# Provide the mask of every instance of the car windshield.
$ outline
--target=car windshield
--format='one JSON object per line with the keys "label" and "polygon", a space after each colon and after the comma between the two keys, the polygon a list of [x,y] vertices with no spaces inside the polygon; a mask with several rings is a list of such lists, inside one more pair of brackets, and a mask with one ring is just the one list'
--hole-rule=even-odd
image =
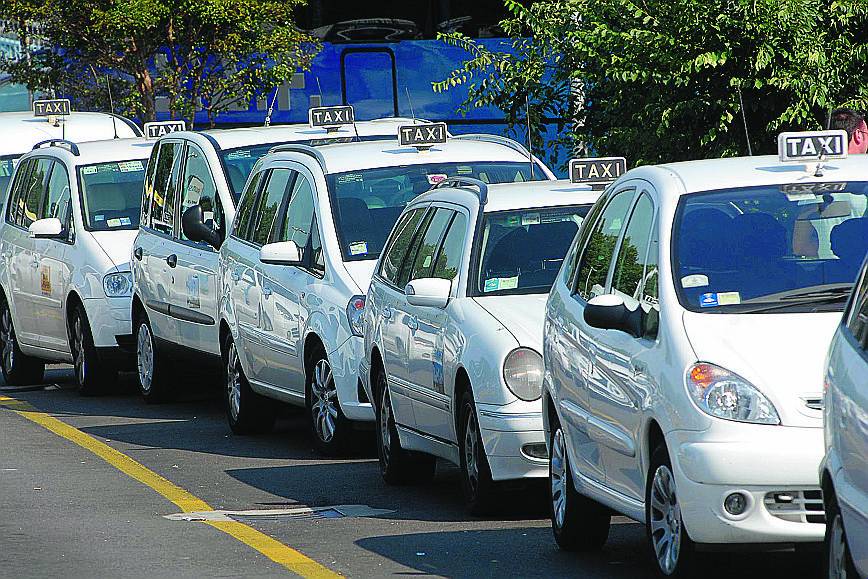
{"label": "car windshield", "polygon": [[6,191],[10,182],[16,162],[20,155],[11,155],[7,156],[0,156],[0,203],[5,199]]}
{"label": "car windshield", "polygon": [[866,214],[868,182],[850,182],[752,187],[712,191],[684,196],[680,202],[675,219],[672,244],[676,290],[683,306],[693,311],[712,312],[745,312],[841,310],[868,248],[868,218]]}
{"label": "car windshield", "polygon": [[130,229],[137,229],[140,221],[140,211],[146,159],[107,162],[78,167],[83,214],[86,228],[93,231],[100,231]]}
{"label": "car windshield", "polygon": [[580,225],[590,208],[591,204],[575,206],[539,208],[486,213],[483,221],[480,240],[475,247],[475,259],[470,263],[478,263],[474,294],[481,295],[548,293],[560,268],[565,255]]}
{"label": "car windshield", "polygon": [[[533,180],[528,162],[458,162],[421,164],[369,169],[328,175],[327,180],[333,215],[344,259],[348,261],[367,260],[377,258],[395,222],[408,202],[449,176],[473,177],[487,183],[521,182]],[[538,179],[545,178],[535,171],[533,178]]]}

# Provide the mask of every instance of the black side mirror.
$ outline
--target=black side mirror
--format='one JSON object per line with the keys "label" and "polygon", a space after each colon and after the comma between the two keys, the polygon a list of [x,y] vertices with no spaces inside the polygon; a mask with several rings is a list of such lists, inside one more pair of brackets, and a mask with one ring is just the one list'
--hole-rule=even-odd
{"label": "black side mirror", "polygon": [[219,233],[210,227],[205,222],[203,208],[198,203],[185,210],[182,216],[182,229],[185,236],[191,241],[207,243],[218,250],[222,241]]}
{"label": "black side mirror", "polygon": [[627,307],[622,297],[615,294],[605,294],[593,297],[584,308],[584,320],[589,326],[601,329],[607,329],[623,331],[634,337],[640,337],[643,333],[642,325],[643,311],[641,307],[631,310]]}

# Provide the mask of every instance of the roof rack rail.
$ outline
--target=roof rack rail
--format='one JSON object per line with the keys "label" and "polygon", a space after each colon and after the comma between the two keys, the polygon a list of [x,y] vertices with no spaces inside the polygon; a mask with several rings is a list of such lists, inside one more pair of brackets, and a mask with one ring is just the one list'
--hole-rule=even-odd
{"label": "roof rack rail", "polygon": [[369,121],[356,121],[359,122],[389,122],[398,121],[405,122],[430,123],[430,121],[421,118],[417,118],[401,116],[389,116],[385,117],[380,117],[372,119]]}
{"label": "roof rack rail", "polygon": [[454,136],[452,140],[470,140],[487,142],[499,144],[506,146],[518,152],[523,156],[529,158],[531,157],[531,153],[521,144],[510,138],[497,135],[481,133],[469,133]]}
{"label": "roof rack rail", "polygon": [[80,152],[77,144],[71,141],[63,139],[48,139],[39,142],[34,145],[32,150],[42,149],[46,146],[52,147],[53,146],[58,146],[67,150],[75,156],[79,156]]}
{"label": "roof rack rail", "polygon": [[288,152],[295,152],[308,155],[314,158],[318,163],[324,172],[326,172],[326,162],[323,155],[313,147],[299,143],[286,143],[271,148],[267,153]]}
{"label": "roof rack rail", "polygon": [[476,187],[478,190],[478,196],[480,204],[484,206],[487,202],[488,192],[488,187],[486,183],[478,179],[469,177],[457,176],[450,176],[433,186],[431,190],[447,187],[459,188],[474,191],[468,187]]}

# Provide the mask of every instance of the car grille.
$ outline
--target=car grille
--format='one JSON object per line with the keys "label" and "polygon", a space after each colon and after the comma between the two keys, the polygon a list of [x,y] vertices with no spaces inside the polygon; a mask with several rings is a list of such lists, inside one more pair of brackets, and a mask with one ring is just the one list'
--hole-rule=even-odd
{"label": "car grille", "polygon": [[825,523],[825,517],[822,490],[811,490],[775,491],[766,493],[764,500],[765,507],[771,515],[790,522],[805,523]]}

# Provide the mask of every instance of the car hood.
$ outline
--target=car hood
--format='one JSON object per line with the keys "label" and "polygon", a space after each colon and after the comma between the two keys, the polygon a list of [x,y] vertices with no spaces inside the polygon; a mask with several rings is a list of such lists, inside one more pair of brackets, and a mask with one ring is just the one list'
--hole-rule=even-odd
{"label": "car hood", "polygon": [[359,293],[366,294],[368,290],[377,261],[378,260],[364,260],[362,261],[354,261],[344,262],[344,265],[352,280],[358,287]]}
{"label": "car hood", "polygon": [[472,298],[512,333],[521,346],[531,348],[542,354],[543,328],[547,294],[484,296]]}
{"label": "car hood", "polygon": [[784,425],[822,427],[823,376],[825,360],[833,335],[841,317],[840,313],[756,314],[708,314],[685,312],[683,322],[689,340],[699,361],[709,362],[725,368],[746,379],[762,391],[775,405]]}
{"label": "car hood", "polygon": [[118,230],[114,231],[94,231],[90,232],[94,239],[116,267],[121,271],[130,271],[129,262],[131,257],[132,247],[138,231],[136,230]]}

